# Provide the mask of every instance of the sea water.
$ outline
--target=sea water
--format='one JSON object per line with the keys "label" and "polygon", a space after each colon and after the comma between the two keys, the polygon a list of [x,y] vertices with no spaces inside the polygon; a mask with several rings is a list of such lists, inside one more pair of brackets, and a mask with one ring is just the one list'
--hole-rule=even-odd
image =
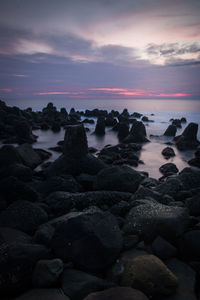
{"label": "sea water", "polygon": [[[143,99],[102,99],[98,100],[74,99],[59,99],[52,101],[57,108],[65,107],[69,111],[73,106],[76,110],[83,111],[96,108],[103,109],[110,111],[113,109],[122,112],[124,108],[127,108],[130,113],[137,112],[141,113],[154,122],[145,122],[147,134],[147,136],[150,140],[150,142],[143,145],[142,151],[140,153],[140,159],[145,163],[140,165],[135,169],[148,172],[150,177],[158,178],[163,175],[159,172],[159,167],[165,163],[170,162],[175,163],[180,172],[184,167],[188,166],[187,161],[194,156],[194,150],[188,151],[178,151],[175,146],[170,146],[174,149],[176,156],[167,160],[161,154],[162,150],[167,146],[165,143],[171,141],[172,138],[162,136],[169,124],[171,124],[170,119],[173,118],[180,118],[184,117],[187,119],[187,123],[183,124],[182,128],[177,130],[177,135],[181,134],[185,127],[190,122],[194,122],[200,124],[200,100],[194,100],[186,99],[182,100],[166,99],[147,100]],[[96,148],[100,150],[106,145],[115,145],[119,143],[116,132],[112,131],[111,128],[107,127],[105,136],[99,137],[93,134],[95,124],[84,124],[91,130],[87,133],[88,141],[88,145]],[[36,148],[42,148],[48,150],[49,147],[54,147],[59,140],[63,140],[64,136],[64,128],[60,132],[54,133],[50,130],[46,131],[36,130],[34,132],[38,137],[38,141],[33,146]],[[23,109],[30,107],[35,111],[39,111],[51,101],[48,99],[39,100],[34,100],[12,100],[6,101],[7,105],[13,106],[17,106]],[[60,154],[51,150],[53,156],[49,159],[52,161],[56,159]],[[157,137],[151,138],[150,135],[157,135],[162,137]],[[198,134],[198,138],[200,141],[200,128]]]}

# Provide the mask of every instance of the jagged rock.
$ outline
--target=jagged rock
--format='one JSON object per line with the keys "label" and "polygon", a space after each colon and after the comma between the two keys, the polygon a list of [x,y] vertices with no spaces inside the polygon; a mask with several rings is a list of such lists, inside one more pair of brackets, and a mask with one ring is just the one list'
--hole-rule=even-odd
{"label": "jagged rock", "polygon": [[97,122],[94,133],[97,135],[105,135],[105,119],[103,117],[99,117],[97,121]]}
{"label": "jagged rock", "polygon": [[124,140],[125,143],[135,142],[139,142],[143,143],[144,142],[148,142],[148,139],[146,137],[146,129],[144,125],[141,121],[135,121],[134,123],[133,121],[132,129],[131,127],[130,133]]}
{"label": "jagged rock", "polygon": [[188,125],[183,132],[182,135],[176,137],[175,139],[177,148],[180,150],[194,149],[197,148],[200,143],[197,139],[198,125],[197,123],[189,123]]}
{"label": "jagged rock", "polygon": [[129,124],[120,122],[118,126],[118,135],[119,139],[123,139],[129,135]]}
{"label": "jagged rock", "polygon": [[164,136],[175,136],[177,131],[177,127],[174,125],[169,125],[165,132],[164,131]]}

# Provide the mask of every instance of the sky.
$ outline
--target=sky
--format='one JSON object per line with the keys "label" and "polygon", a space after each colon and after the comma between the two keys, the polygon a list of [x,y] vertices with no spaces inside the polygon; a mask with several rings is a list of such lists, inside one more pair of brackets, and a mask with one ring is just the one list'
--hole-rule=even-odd
{"label": "sky", "polygon": [[83,98],[177,98],[200,99],[200,0],[59,0],[0,0],[0,100],[24,98],[28,99]]}

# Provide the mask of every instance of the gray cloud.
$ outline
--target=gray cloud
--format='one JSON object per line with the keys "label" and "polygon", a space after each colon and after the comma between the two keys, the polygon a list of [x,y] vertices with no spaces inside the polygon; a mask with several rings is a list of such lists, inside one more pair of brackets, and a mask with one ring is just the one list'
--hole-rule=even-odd
{"label": "gray cloud", "polygon": [[148,45],[146,51],[149,55],[162,56],[166,57],[178,55],[188,53],[196,53],[200,52],[200,43],[187,43],[182,44],[178,43],[171,43],[169,44],[164,44],[160,45],[152,44]]}

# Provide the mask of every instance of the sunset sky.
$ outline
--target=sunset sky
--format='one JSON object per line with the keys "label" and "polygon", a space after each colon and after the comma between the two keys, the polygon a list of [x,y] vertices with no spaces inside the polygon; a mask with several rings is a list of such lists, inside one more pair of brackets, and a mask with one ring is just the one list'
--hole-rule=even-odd
{"label": "sunset sky", "polygon": [[42,0],[0,0],[0,99],[37,98],[87,98],[187,98],[200,99],[200,0]]}

